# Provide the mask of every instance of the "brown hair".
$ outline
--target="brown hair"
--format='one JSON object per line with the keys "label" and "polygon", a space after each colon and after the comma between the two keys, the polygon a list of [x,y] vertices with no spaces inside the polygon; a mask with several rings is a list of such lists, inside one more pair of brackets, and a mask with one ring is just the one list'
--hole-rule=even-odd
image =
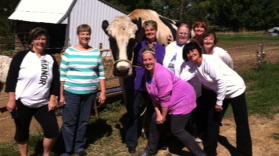
{"label": "brown hair", "polygon": [[82,24],[78,26],[77,29],[77,35],[81,32],[89,32],[91,35],[91,27],[87,24]]}
{"label": "brown hair", "polygon": [[153,20],[148,20],[143,23],[143,28],[146,29],[146,27],[150,26],[156,30],[157,32],[158,28],[157,23]]}
{"label": "brown hair", "polygon": [[208,30],[208,26],[206,22],[202,21],[198,21],[194,23],[196,24],[193,25],[193,29],[196,27],[203,27],[205,30],[206,32]]}
{"label": "brown hair", "polygon": [[210,31],[206,31],[203,35],[202,40],[203,38],[202,43],[204,39],[209,36],[212,35],[214,39],[214,45],[216,45],[218,40],[217,39],[216,33],[214,31],[208,30]]}
{"label": "brown hair", "polygon": [[29,33],[29,42],[31,45],[32,41],[33,41],[38,37],[42,35],[46,36],[48,41],[49,36],[47,30],[41,27],[36,27],[32,29]]}

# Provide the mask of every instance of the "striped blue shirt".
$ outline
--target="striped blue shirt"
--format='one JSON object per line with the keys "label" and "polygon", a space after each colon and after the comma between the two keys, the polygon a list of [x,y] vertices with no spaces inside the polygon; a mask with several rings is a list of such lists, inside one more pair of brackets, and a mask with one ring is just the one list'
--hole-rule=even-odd
{"label": "striped blue shirt", "polygon": [[73,47],[68,47],[70,48],[67,48],[63,56],[62,57],[62,61],[60,65],[60,81],[64,81],[64,90],[65,90],[71,93],[78,94],[88,94],[96,92],[98,89],[100,80],[105,78],[104,68],[101,55],[99,49],[91,49],[86,51],[82,51],[77,49]]}

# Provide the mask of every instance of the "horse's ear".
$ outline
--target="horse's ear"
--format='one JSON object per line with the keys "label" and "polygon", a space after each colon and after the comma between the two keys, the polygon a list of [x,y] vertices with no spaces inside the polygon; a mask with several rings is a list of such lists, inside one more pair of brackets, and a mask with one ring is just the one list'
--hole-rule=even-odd
{"label": "horse's ear", "polygon": [[136,38],[135,38],[137,42],[141,42],[143,40],[144,36],[145,36],[143,27],[142,26],[142,19],[140,18],[136,19],[138,20],[133,20],[133,24],[134,22],[136,24],[138,29],[136,33]]}
{"label": "horse's ear", "polygon": [[107,20],[103,20],[102,23],[102,28],[104,32],[108,35],[108,33],[107,28],[109,24]]}

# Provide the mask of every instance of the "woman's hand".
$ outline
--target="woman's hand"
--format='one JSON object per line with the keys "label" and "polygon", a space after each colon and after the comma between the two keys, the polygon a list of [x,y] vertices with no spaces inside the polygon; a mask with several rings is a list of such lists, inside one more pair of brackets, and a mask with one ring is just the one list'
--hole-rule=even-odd
{"label": "woman's hand", "polygon": [[160,114],[157,114],[156,117],[156,123],[159,124],[163,124],[166,120],[166,118]]}
{"label": "woman's hand", "polygon": [[223,109],[222,105],[215,104],[217,105],[215,105],[215,109],[218,113],[219,112],[223,111]]}
{"label": "woman's hand", "polygon": [[63,105],[66,105],[66,102],[64,94],[62,94],[61,96],[60,94],[59,107],[65,106]]}
{"label": "woman's hand", "polygon": [[105,103],[106,98],[106,94],[102,92],[101,92],[99,96],[99,97],[98,101],[101,105]]}
{"label": "woman's hand", "polygon": [[48,111],[52,111],[55,110],[58,104],[58,102],[57,98],[58,100],[57,96],[51,95],[48,105]]}
{"label": "woman's hand", "polygon": [[9,112],[13,112],[12,111],[16,110],[16,100],[14,99],[9,99],[7,104],[6,107]]}
{"label": "woman's hand", "polygon": [[14,111],[15,109],[16,111],[16,99],[15,92],[9,92],[8,95],[8,102],[6,106],[7,110],[10,112]]}

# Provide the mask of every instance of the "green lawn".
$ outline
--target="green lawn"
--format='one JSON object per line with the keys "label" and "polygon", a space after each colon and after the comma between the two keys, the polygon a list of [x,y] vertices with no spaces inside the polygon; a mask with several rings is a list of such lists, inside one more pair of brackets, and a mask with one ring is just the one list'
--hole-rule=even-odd
{"label": "green lawn", "polygon": [[247,85],[247,99],[249,108],[249,112],[253,114],[259,114],[269,116],[271,116],[276,113],[279,113],[279,103],[278,99],[279,95],[279,63],[275,64],[266,64],[262,66],[260,70],[256,71],[256,70],[251,71],[243,75]]}

